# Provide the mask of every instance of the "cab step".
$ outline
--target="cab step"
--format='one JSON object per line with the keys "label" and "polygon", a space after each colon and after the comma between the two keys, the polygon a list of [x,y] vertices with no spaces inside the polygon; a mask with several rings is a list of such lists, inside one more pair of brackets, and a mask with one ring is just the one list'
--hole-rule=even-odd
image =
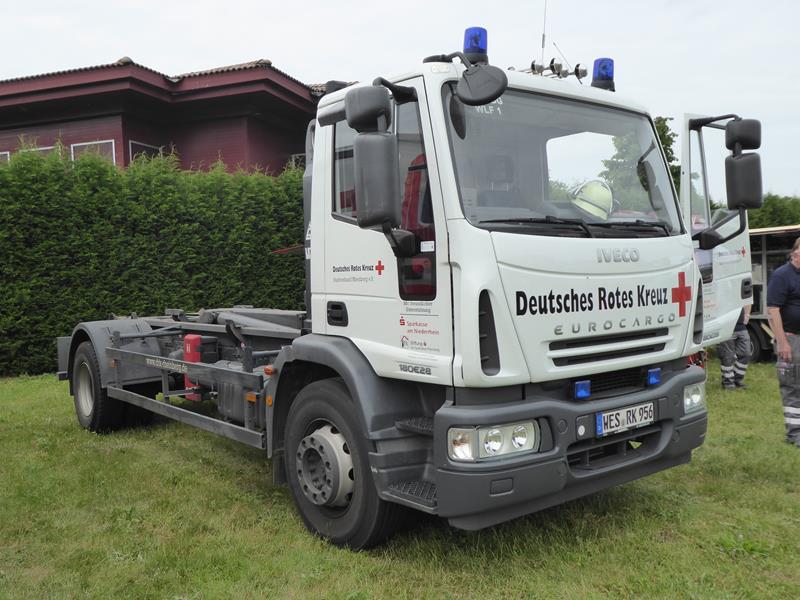
{"label": "cab step", "polygon": [[389,492],[397,498],[409,501],[414,504],[420,504],[428,508],[436,508],[438,503],[437,498],[437,487],[435,483],[423,480],[396,483],[389,485]]}
{"label": "cab step", "polygon": [[433,437],[433,419],[429,417],[413,417],[395,422],[395,425],[397,429],[421,435],[429,436]]}

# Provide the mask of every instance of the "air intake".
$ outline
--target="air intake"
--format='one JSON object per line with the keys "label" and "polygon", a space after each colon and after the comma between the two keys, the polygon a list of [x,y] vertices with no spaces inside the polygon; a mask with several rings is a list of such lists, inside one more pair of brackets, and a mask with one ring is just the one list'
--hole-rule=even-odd
{"label": "air intake", "polygon": [[499,352],[493,312],[491,302],[488,291],[483,290],[479,296],[478,319],[479,344],[481,367],[485,375],[496,375],[500,369]]}
{"label": "air intake", "polygon": [[694,314],[693,333],[693,342],[697,345],[701,344],[703,340],[703,302],[702,285],[698,285],[697,288],[698,289]]}

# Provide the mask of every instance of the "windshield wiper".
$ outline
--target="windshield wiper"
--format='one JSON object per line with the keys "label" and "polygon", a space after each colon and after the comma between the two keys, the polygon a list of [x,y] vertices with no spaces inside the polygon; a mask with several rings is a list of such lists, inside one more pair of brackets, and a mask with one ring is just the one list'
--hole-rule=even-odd
{"label": "windshield wiper", "polygon": [[593,223],[590,225],[611,228],[622,227],[620,228],[641,227],[655,228],[663,231],[665,236],[669,236],[672,229],[669,224],[663,221],[650,221],[639,219],[626,221],[615,221],[597,224]]}
{"label": "windshield wiper", "polygon": [[566,225],[576,225],[586,233],[587,237],[595,237],[592,233],[587,223],[581,219],[570,219],[555,217],[549,215],[542,218],[513,218],[491,219],[479,221],[478,225],[494,223],[521,224],[543,224]]}

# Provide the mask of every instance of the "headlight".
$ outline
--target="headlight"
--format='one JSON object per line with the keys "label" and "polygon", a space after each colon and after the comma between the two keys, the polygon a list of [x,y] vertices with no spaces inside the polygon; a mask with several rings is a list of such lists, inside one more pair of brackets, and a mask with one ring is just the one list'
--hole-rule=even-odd
{"label": "headlight", "polygon": [[536,421],[474,428],[450,428],[447,435],[448,455],[453,461],[468,462],[473,462],[477,460],[499,458],[509,455],[523,452],[536,451],[539,445],[539,427]]}
{"label": "headlight", "polygon": [[687,386],[684,389],[684,396],[683,400],[684,404],[684,412],[687,414],[705,407],[705,393],[704,382]]}
{"label": "headlight", "polygon": [[513,429],[511,438],[512,444],[515,448],[520,449],[524,448],[527,444],[528,439],[529,435],[528,428],[524,425],[518,425]]}
{"label": "headlight", "polygon": [[496,455],[501,449],[503,445],[503,433],[498,429],[492,429],[486,433],[486,435],[483,441],[483,447],[488,455]]}

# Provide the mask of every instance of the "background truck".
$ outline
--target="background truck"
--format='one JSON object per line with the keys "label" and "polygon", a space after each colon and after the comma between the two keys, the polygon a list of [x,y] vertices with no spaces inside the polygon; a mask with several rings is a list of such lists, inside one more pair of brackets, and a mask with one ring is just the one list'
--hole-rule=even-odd
{"label": "background truck", "polygon": [[651,119],[643,109],[613,94],[613,61],[598,59],[591,86],[570,85],[560,64],[506,72],[487,64],[485,30],[468,30],[464,52],[429,57],[409,74],[327,93],[308,129],[304,188],[306,279],[306,311],[237,307],[80,323],[69,337],[59,338],[60,376],[69,380],[79,422],[90,431],[105,432],[159,414],[265,450],[274,463],[275,482],[287,483],[308,530],[340,545],[361,549],[384,541],[409,508],[436,515],[465,530],[486,527],[687,462],[706,434],[705,372],[686,359],[702,349],[705,327],[712,322],[718,337],[730,335],[739,310],[749,299],[749,264],[728,265],[716,282],[724,287],[708,320],[696,253],[747,243],[745,209],[761,205],[760,166],[757,154],[742,152],[760,146],[758,122],[731,116],[695,119],[687,125],[696,133],[724,122],[731,156],[726,160],[730,221],[691,233],[689,198],[679,202]]}
{"label": "background truck", "polygon": [[753,283],[753,302],[748,330],[752,347],[751,362],[768,358],[773,352],[772,344],[773,334],[767,319],[767,285],[773,271],[786,262],[796,239],[800,236],[800,224],[780,227],[770,227],[750,230],[751,263]]}

